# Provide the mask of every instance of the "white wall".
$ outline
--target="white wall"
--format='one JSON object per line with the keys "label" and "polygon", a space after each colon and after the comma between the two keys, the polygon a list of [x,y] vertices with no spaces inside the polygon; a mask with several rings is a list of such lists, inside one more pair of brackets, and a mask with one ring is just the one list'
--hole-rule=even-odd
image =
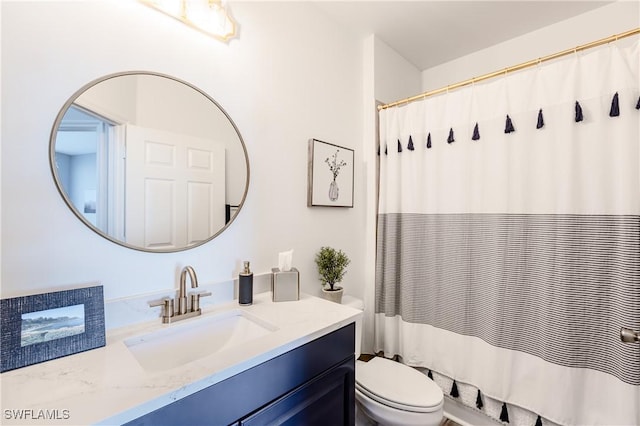
{"label": "white wall", "polygon": [[[232,2],[232,13],[240,24],[240,37],[225,45],[135,2],[113,1],[77,2],[2,2],[2,159],[2,266],[1,297],[12,297],[95,280],[103,283],[107,300],[176,287],[179,270],[187,263],[194,266],[202,283],[221,282],[237,276],[243,260],[250,260],[255,273],[267,272],[277,263],[277,252],[294,248],[294,264],[301,272],[302,291],[320,294],[313,257],[322,244],[342,249],[353,259],[344,281],[347,293],[361,295],[363,287],[365,241],[364,185],[361,166],[362,116],[362,47],[359,39],[327,20],[310,3]],[[204,246],[172,254],[151,254],[123,248],[98,236],[79,222],[57,192],[49,169],[48,148],[50,130],[61,105],[81,86],[103,75],[128,70],[147,70],[172,75],[195,85],[215,98],[235,121],[247,145],[251,170],[250,188],[244,208],[228,230]],[[307,208],[307,141],[312,137],[355,149],[355,208]]]}
{"label": "white wall", "polygon": [[389,103],[394,101],[412,96],[421,92],[421,76],[420,71],[412,64],[390,47],[383,41],[376,37],[374,40],[375,95],[377,100],[383,103]]}
{"label": "white wall", "polygon": [[138,97],[137,89],[138,85],[138,78],[135,76],[123,77],[116,78],[110,78],[99,83],[91,82],[86,83],[91,86],[78,90],[78,97],[73,101],[79,105],[121,124],[126,123],[136,123],[138,119],[137,115],[138,111],[137,101]]}
{"label": "white wall", "polygon": [[602,7],[526,34],[423,71],[422,76],[422,91],[426,92],[511,66],[568,49],[635,28],[640,27],[640,2],[625,0]]}

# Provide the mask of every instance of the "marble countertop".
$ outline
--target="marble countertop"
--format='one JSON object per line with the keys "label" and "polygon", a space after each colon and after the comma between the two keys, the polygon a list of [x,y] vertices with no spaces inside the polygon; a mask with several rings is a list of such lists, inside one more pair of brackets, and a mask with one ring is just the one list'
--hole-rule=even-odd
{"label": "marble countertop", "polygon": [[[127,338],[172,326],[162,324],[159,318],[154,321],[118,329],[108,332],[106,346],[97,349],[0,374],[2,410],[0,423],[4,425],[15,424],[81,425],[94,424],[109,425],[127,422],[284,353],[353,322],[363,314],[359,310],[303,294],[299,301],[273,303],[269,292],[255,295],[253,305],[244,307],[234,301],[203,309],[203,317],[233,309],[243,310],[278,327],[267,336],[257,338],[243,345],[210,355],[179,367],[159,372],[150,372],[143,369],[124,343]],[[180,321],[198,321],[201,317]]]}

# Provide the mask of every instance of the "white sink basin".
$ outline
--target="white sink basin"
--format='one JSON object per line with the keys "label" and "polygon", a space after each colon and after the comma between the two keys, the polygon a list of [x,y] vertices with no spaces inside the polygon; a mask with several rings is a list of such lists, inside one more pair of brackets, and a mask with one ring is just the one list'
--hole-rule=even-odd
{"label": "white sink basin", "polygon": [[186,320],[182,323],[175,323],[157,331],[127,339],[124,343],[144,369],[150,371],[161,371],[181,366],[194,361],[267,335],[275,331],[276,327],[244,311],[238,310],[232,310],[218,314],[204,316]]}

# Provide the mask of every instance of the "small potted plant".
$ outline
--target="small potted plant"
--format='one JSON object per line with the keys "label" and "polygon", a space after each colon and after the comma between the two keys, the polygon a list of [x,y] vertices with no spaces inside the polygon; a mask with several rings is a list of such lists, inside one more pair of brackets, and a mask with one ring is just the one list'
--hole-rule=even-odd
{"label": "small potted plant", "polygon": [[341,282],[346,272],[346,268],[349,264],[350,260],[346,254],[341,250],[336,250],[330,247],[321,247],[320,251],[316,254],[315,261],[318,269],[319,277],[323,287],[323,294],[326,299],[333,301],[337,303],[341,303],[343,291],[343,288],[335,285]]}

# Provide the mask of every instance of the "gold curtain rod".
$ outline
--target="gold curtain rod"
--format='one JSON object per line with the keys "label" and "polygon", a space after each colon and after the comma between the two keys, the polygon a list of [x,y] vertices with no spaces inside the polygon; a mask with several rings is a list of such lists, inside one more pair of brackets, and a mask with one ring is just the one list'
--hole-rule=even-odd
{"label": "gold curtain rod", "polygon": [[548,61],[581,51],[619,40],[623,38],[635,35],[640,34],[640,28],[636,28],[631,30],[608,37],[582,45],[523,63],[466,80],[437,89],[387,104],[378,106],[379,111],[385,109],[408,103],[465,86],[501,75],[505,75],[510,72],[521,70]]}

